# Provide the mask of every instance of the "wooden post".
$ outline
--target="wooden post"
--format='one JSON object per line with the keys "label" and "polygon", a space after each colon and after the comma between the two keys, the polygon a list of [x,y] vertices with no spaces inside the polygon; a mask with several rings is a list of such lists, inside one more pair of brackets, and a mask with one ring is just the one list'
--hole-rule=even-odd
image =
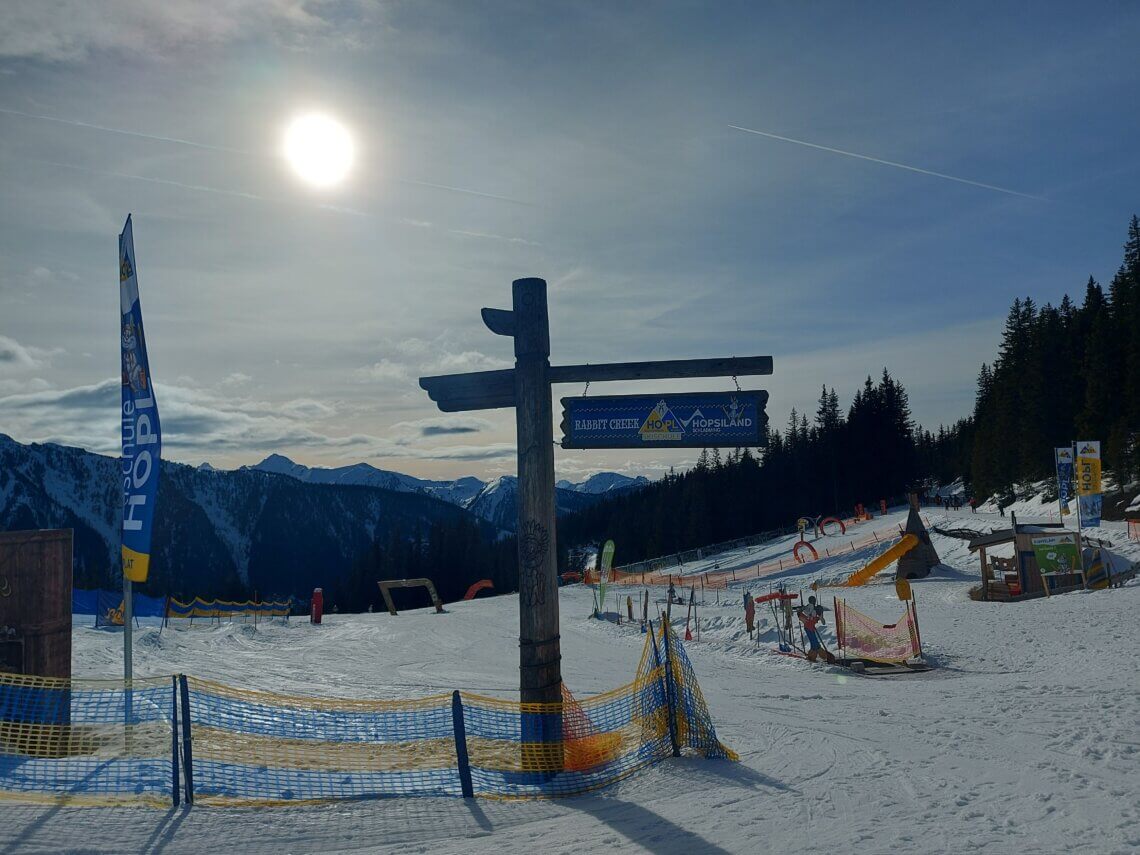
{"label": "wooden post", "polygon": [[673,670],[673,655],[670,641],[672,629],[670,620],[666,617],[662,623],[662,630],[663,638],[666,694],[670,720],[670,735],[673,757],[681,757],[678,735],[677,720],[677,700],[675,682],[675,676]]}
{"label": "wooden post", "polygon": [[982,575],[982,580],[981,584],[982,590],[982,599],[988,602],[988,596],[989,588],[987,575],[989,571],[987,564],[987,560],[985,546],[979,547]]}
{"label": "wooden post", "polygon": [[[512,287],[515,357],[514,381],[518,458],[518,537],[520,629],[520,702],[560,704],[562,691],[555,530],[555,498],[554,453],[551,394],[548,376],[550,347],[546,287],[545,279],[530,278],[515,280]],[[561,715],[523,715],[523,743],[562,744]]]}
{"label": "wooden post", "polygon": [[915,596],[912,591],[911,599],[908,603],[908,609],[910,609],[914,625],[916,639],[920,656],[924,655],[922,650],[921,637],[917,615],[917,609]]}
{"label": "wooden post", "polygon": [[464,798],[473,798],[474,796],[462,703],[459,690],[455,690],[452,694],[452,708],[453,730],[461,792]]}

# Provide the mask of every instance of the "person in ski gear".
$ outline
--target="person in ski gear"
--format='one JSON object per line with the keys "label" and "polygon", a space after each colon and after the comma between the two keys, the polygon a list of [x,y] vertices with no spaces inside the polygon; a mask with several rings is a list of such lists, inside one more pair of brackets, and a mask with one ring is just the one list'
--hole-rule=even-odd
{"label": "person in ski gear", "polygon": [[822,655],[828,663],[834,663],[834,656],[822,646],[818,633],[817,625],[825,622],[823,615],[823,608],[817,604],[815,596],[809,596],[807,604],[801,607],[799,611],[799,617],[809,644],[809,650],[807,654],[807,660],[814,662]]}
{"label": "person in ski gear", "polygon": [[667,593],[668,599],[671,604],[677,602],[674,583],[670,580]]}
{"label": "person in ski gear", "polygon": [[789,639],[791,638],[791,634],[794,608],[792,604],[792,597],[788,595],[785,586],[781,585],[779,589],[780,597],[784,612],[784,629]]}

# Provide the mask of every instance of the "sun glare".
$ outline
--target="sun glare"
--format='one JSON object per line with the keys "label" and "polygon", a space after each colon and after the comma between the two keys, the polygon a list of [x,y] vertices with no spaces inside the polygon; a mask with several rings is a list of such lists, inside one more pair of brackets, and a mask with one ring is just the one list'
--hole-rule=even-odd
{"label": "sun glare", "polygon": [[342,181],[352,166],[355,154],[353,141],[346,127],[330,117],[319,114],[309,114],[294,119],[287,128],[284,139],[283,152],[286,159],[297,174],[308,183],[320,187],[329,187]]}

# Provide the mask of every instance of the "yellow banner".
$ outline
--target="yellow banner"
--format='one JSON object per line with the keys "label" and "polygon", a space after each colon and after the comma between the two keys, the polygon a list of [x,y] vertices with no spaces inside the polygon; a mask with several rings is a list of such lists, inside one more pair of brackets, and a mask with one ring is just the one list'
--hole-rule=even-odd
{"label": "yellow banner", "polygon": [[139,553],[123,545],[122,550],[122,563],[124,575],[132,582],[145,582],[147,578],[150,555]]}
{"label": "yellow banner", "polygon": [[1100,447],[1100,441],[1086,441],[1077,443],[1077,464],[1076,468],[1077,492],[1079,496],[1097,495],[1102,493],[1102,481]]}

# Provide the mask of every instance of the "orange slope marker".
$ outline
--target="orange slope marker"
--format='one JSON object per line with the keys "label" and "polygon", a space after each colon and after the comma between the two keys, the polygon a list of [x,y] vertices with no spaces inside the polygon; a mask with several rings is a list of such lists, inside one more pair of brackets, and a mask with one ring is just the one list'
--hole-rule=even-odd
{"label": "orange slope marker", "polygon": [[854,587],[863,585],[880,572],[896,561],[920,543],[915,535],[907,533],[903,535],[899,542],[892,546],[869,563],[842,582],[833,584],[825,584],[813,583],[811,587],[815,590],[828,587]]}

